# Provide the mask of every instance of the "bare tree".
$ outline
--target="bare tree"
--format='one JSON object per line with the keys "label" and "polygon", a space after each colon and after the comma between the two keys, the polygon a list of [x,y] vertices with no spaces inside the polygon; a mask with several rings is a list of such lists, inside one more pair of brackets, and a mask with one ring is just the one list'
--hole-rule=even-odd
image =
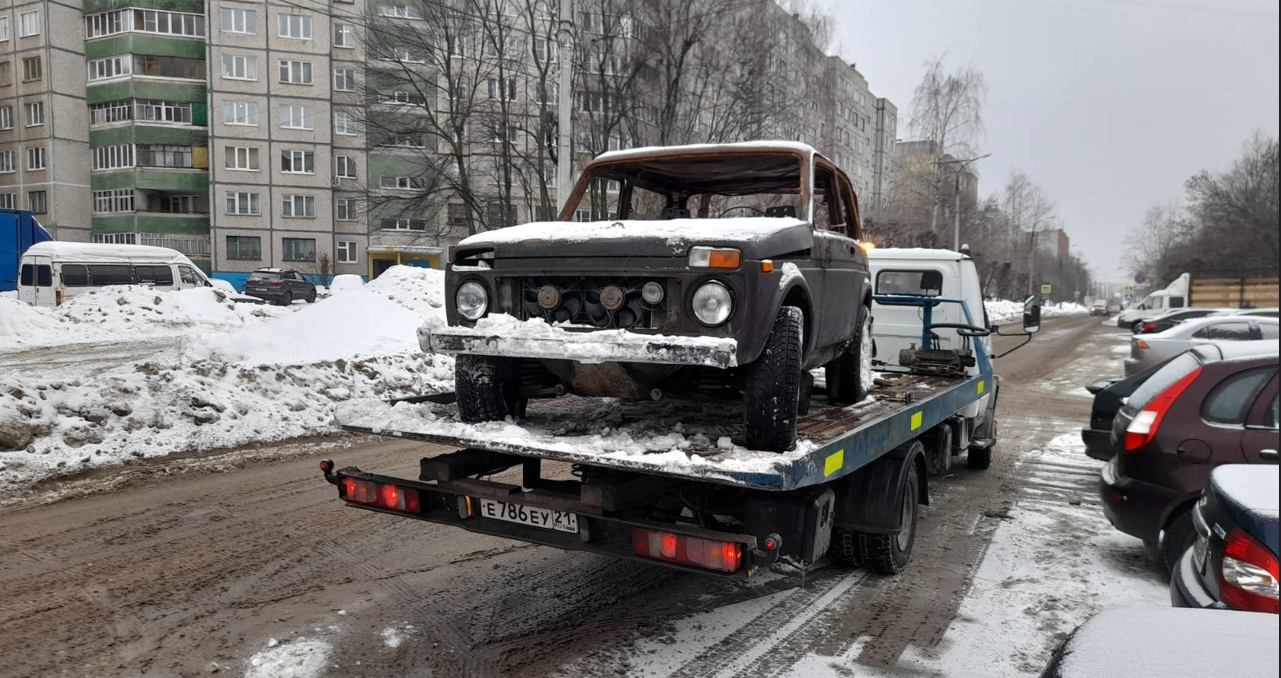
{"label": "bare tree", "polygon": [[1129,267],[1134,274],[1143,273],[1158,277],[1162,277],[1163,269],[1188,236],[1189,226],[1185,213],[1179,202],[1173,200],[1152,205],[1148,209],[1141,225],[1132,231],[1126,238],[1126,254]]}
{"label": "bare tree", "polygon": [[1278,148],[1277,141],[1257,132],[1243,144],[1241,154],[1228,170],[1220,174],[1203,172],[1189,180],[1186,185],[1190,217],[1195,222],[1196,240],[1202,244],[1214,244],[1213,251],[1220,254],[1214,266],[1250,268],[1275,268],[1280,257],[1281,220],[1278,213],[1278,204],[1281,194]]}
{"label": "bare tree", "polygon": [[1025,253],[1027,284],[1028,294],[1035,293],[1038,245],[1037,240],[1038,234],[1052,227],[1057,221],[1055,205],[1043,188],[1036,184],[1022,171],[1013,170],[1003,191],[1001,206],[1012,228],[1017,242],[1027,239],[1028,247]]}
{"label": "bare tree", "polygon": [[[948,155],[962,159],[973,157],[984,134],[983,106],[986,100],[987,88],[986,80],[982,73],[970,67],[961,67],[950,73],[946,69],[944,57],[940,56],[925,64],[925,72],[915,91],[911,104],[909,127],[915,138],[932,142],[938,157]],[[949,169],[955,173],[963,168],[954,164],[946,169],[940,163],[931,167],[931,231],[937,230],[939,213]]]}

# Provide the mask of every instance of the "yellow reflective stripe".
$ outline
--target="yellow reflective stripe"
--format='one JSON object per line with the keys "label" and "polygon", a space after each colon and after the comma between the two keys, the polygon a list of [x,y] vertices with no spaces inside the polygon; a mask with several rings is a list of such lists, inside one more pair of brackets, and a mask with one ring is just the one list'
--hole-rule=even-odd
{"label": "yellow reflective stripe", "polygon": [[830,476],[837,472],[843,468],[843,461],[844,449],[826,457],[824,471],[826,477]]}
{"label": "yellow reflective stripe", "polygon": [[915,431],[919,429],[923,426],[923,412],[918,412],[913,415],[911,421],[911,430]]}
{"label": "yellow reflective stripe", "polygon": [[980,380],[977,387],[978,393],[981,395],[985,393],[986,388],[986,384],[984,380]]}

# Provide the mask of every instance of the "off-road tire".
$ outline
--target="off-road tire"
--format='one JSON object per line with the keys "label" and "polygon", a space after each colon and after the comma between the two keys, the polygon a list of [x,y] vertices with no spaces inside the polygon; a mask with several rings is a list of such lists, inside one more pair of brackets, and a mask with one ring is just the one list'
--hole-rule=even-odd
{"label": "off-road tire", "polygon": [[985,447],[979,447],[971,446],[968,451],[967,456],[967,465],[970,469],[977,470],[986,470],[991,466],[992,460],[993,452],[999,440],[998,436],[999,432],[998,424],[995,418],[989,423],[991,443]]}
{"label": "off-road tire", "polygon": [[744,401],[745,446],[755,450],[782,452],[789,450],[795,443],[801,385],[803,350],[804,318],[800,308],[787,306],[780,308],[767,339],[765,348],[760,357],[745,369]]}
{"label": "off-road tire", "polygon": [[858,317],[857,331],[846,351],[825,366],[825,374],[829,397],[833,403],[845,405],[859,403],[866,399],[870,392],[871,376],[871,359],[874,353],[871,312],[869,307],[861,305]]}
{"label": "off-road tire", "polygon": [[[905,482],[903,502],[905,507],[910,507],[910,518],[900,528],[900,532],[895,534],[877,534],[865,533],[861,535],[860,544],[862,562],[874,572],[884,575],[897,575],[905,569],[910,559],[916,537],[919,514],[919,480],[917,466],[913,463],[909,469]],[[909,531],[904,538],[900,539],[903,530]]]}
{"label": "off-road tire", "polygon": [[828,552],[828,556],[831,561],[839,565],[853,568],[862,567],[864,564],[861,540],[863,536],[861,532],[845,528],[833,527]]}
{"label": "off-road tire", "polygon": [[1160,543],[1159,550],[1160,558],[1167,571],[1172,573],[1175,567],[1187,549],[1193,545],[1197,535],[1193,524],[1192,511],[1184,510],[1172,519],[1167,525]]}
{"label": "off-road tire", "polygon": [[521,404],[516,392],[517,386],[511,378],[509,369],[502,359],[486,356],[458,355],[455,364],[455,388],[460,418],[467,423],[479,423],[504,420],[510,416],[521,416]]}

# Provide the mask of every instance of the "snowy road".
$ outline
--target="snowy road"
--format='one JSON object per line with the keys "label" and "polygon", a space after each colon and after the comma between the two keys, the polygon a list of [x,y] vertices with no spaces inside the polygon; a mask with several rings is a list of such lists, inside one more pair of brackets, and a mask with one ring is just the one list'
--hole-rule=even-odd
{"label": "snowy road", "polygon": [[933,486],[932,505],[925,508],[912,564],[903,576],[891,579],[825,566],[802,577],[768,573],[748,583],[717,580],[635,563],[517,543],[443,527],[342,508],[314,464],[324,455],[373,471],[413,474],[420,445],[355,438],[266,446],[213,455],[151,460],[45,485],[33,500],[0,509],[0,581],[8,595],[0,613],[0,676],[140,676],[281,675],[287,665],[303,676],[689,676],[1036,675],[1058,638],[1099,609],[1122,605],[1165,606],[1164,582],[1142,560],[1140,545],[1113,532],[1099,512],[1093,483],[1099,465],[1085,457],[1074,437],[1090,408],[1080,385],[1119,369],[1121,334],[1089,318],[1051,319],[1033,345],[999,362],[1003,440],[990,471],[961,470]]}

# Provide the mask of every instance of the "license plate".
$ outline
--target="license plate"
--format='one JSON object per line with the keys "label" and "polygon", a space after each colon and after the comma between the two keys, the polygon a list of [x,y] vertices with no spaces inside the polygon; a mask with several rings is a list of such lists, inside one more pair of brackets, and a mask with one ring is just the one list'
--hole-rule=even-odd
{"label": "license plate", "polygon": [[545,529],[577,534],[579,531],[577,515],[569,512],[527,506],[485,499],[480,499],[480,512],[483,517]]}
{"label": "license plate", "polygon": [[1208,553],[1208,541],[1206,537],[1199,535],[1194,545],[1193,553],[1194,563],[1197,571],[1203,574],[1206,568]]}

